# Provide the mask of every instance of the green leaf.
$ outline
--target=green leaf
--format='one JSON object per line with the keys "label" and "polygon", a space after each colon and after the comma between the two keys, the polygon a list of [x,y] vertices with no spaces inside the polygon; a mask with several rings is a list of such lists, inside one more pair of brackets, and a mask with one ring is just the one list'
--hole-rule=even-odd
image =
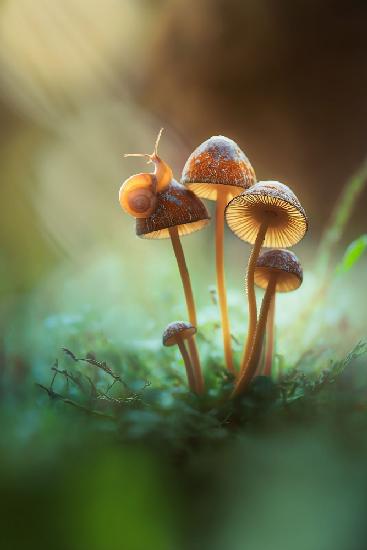
{"label": "green leaf", "polygon": [[363,253],[367,248],[367,234],[364,234],[357,239],[352,242],[347,248],[343,258],[341,262],[337,268],[337,272],[341,274],[348,273],[358,260],[359,260]]}

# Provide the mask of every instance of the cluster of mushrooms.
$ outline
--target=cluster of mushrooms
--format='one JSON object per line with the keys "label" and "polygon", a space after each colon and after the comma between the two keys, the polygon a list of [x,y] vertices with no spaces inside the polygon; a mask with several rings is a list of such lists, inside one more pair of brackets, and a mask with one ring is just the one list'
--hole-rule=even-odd
{"label": "cluster of mushrooms", "polygon": [[[215,230],[217,286],[223,341],[225,364],[235,381],[232,397],[245,393],[254,376],[261,374],[271,376],[273,357],[275,299],[276,292],[288,292],[296,289],[302,284],[303,272],[299,260],[288,248],[299,242],[304,236],[309,225],[305,212],[298,199],[289,187],[276,181],[256,181],[255,173],[247,157],[234,141],[223,136],[214,136],[202,143],[189,157],[184,167],[180,183],[175,180],[170,166],[158,156],[157,149],[162,130],[158,134],[153,154],[128,154],[124,156],[144,156],[155,166],[154,172],[136,174],[127,179],[120,188],[119,198],[122,208],[136,219],[136,236],[148,239],[170,238],[182,281],[186,302],[189,322],[177,321],[168,325],[163,335],[163,344],[167,346],[178,345],[184,361],[190,390],[198,394],[205,391],[200,359],[195,338],[197,327],[197,318],[194,297],[180,237],[204,228],[211,221],[208,212],[200,198],[216,201]],[[234,368],[224,273],[224,219],[235,235],[253,246],[248,263],[246,278],[246,288],[248,300],[248,329],[239,370]],[[265,290],[260,311],[258,316],[255,290],[255,285]],[[265,360],[260,362],[266,333]],[[262,246],[271,248],[261,253]]]}

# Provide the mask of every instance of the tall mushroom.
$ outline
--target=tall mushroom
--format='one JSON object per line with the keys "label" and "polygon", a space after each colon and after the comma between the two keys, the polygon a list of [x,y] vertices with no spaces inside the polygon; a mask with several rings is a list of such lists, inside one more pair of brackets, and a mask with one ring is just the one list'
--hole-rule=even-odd
{"label": "tall mushroom", "polygon": [[277,181],[260,181],[239,195],[233,198],[227,206],[225,214],[227,223],[231,230],[241,239],[254,245],[249,259],[246,278],[246,288],[248,296],[249,319],[248,332],[241,363],[240,375],[242,375],[251,351],[255,333],[257,320],[257,310],[254,283],[254,273],[256,264],[262,245],[269,247],[289,247],[299,242],[304,236],[308,228],[308,222],[305,212],[298,199],[289,187]]}
{"label": "tall mushroom", "polygon": [[252,349],[247,363],[235,386],[233,396],[239,395],[245,391],[254,376],[260,358],[263,340],[270,306],[275,297],[276,291],[281,292],[286,292],[297,289],[302,284],[303,278],[303,271],[300,262],[293,252],[286,250],[269,250],[261,255],[258,259],[255,274],[257,284],[266,290],[261,307]]}
{"label": "tall mushroom", "polygon": [[194,334],[196,333],[196,329],[192,324],[181,321],[176,321],[169,324],[164,331],[162,338],[163,345],[167,347],[178,345],[184,362],[190,390],[195,393],[198,393],[198,391],[195,374],[191,360],[185,345],[185,340],[188,340],[188,343],[193,340]]}
{"label": "tall mushroom", "polygon": [[234,371],[225,283],[224,266],[224,210],[229,200],[251,186],[256,181],[254,171],[247,157],[233,140],[222,136],[213,136],[197,147],[187,160],[183,170],[181,182],[191,189],[200,197],[216,201],[216,265],[218,294],[222,328],[225,360],[227,368],[232,372]]}
{"label": "tall mushroom", "polygon": [[[137,174],[127,179],[121,187],[119,197],[121,206],[130,214],[136,218],[136,235],[142,238],[151,239],[159,239],[170,238],[180,273],[183,286],[190,323],[196,327],[197,323],[196,308],[189,273],[180,239],[180,235],[186,235],[203,228],[208,224],[210,219],[207,209],[200,199],[190,190],[173,179],[172,169],[157,155],[157,148],[161,132],[160,132],[157,139],[153,154],[136,154],[124,156],[144,156],[155,165],[154,173]],[[198,393],[202,393],[204,386],[198,351],[194,337],[188,343],[194,367]]]}

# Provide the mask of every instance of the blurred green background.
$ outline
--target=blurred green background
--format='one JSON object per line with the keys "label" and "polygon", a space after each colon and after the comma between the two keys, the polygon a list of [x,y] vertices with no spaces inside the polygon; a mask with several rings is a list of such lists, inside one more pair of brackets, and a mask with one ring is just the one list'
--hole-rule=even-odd
{"label": "blurred green background", "polygon": [[[330,277],[321,312],[315,293],[326,270],[318,270],[320,241],[348,179],[360,169],[366,159],[367,91],[367,6],[364,1],[298,0],[0,0],[0,150],[1,174],[0,257],[0,370],[4,380],[2,397],[2,501],[5,513],[4,549],[42,547],[87,549],[204,548],[354,549],[360,548],[366,483],[361,456],[334,440],[326,426],[290,430],[278,438],[267,433],[230,446],[211,458],[210,451],[190,463],[181,483],[171,459],[131,447],[120,453],[103,430],[101,445],[96,445],[96,428],[58,407],[49,411],[35,389],[21,388],[26,380],[47,380],[51,363],[64,345],[78,353],[119,354],[121,349],[155,350],[167,322],[186,316],[181,288],[169,241],[144,241],[135,237],[133,220],[121,211],[117,198],[122,180],[146,167],[140,159],[122,159],[125,152],[151,152],[158,128],[165,127],[159,150],[178,178],[187,157],[196,145],[214,134],[224,134],[238,142],[252,162],[259,179],[277,179],[291,186],[302,202],[312,223],[307,238],[295,248],[305,267],[305,282],[298,294],[280,297],[278,311],[278,351],[292,363],[310,347],[325,350],[326,357],[339,357],[366,335],[365,258],[348,275]],[[210,291],[215,283],[213,225],[183,240],[199,310],[199,321],[204,324],[218,315]],[[247,323],[243,282],[249,247],[226,231],[226,267],[231,318],[238,354]],[[366,232],[366,191],[362,184],[349,218],[327,261],[333,272],[349,242]],[[316,309],[309,322],[291,331],[310,304]],[[215,330],[212,354],[221,363],[221,334]],[[246,546],[240,535],[246,524]]]}

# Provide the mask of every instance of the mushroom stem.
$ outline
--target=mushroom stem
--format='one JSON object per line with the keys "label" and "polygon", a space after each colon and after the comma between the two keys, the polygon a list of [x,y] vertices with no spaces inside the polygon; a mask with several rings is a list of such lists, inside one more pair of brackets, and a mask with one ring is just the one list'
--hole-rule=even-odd
{"label": "mushroom stem", "polygon": [[185,298],[188,312],[189,320],[192,325],[196,327],[197,325],[197,320],[195,304],[192,289],[191,282],[185,258],[183,250],[179,236],[177,226],[169,227],[169,232],[174,252],[177,262],[184,290]]}
{"label": "mushroom stem", "polygon": [[194,334],[188,341],[188,346],[194,369],[195,378],[196,382],[196,388],[199,395],[204,393],[204,381],[201,368],[200,359],[196,342]]}
{"label": "mushroom stem", "polygon": [[242,375],[240,375],[232,395],[234,397],[242,393],[246,390],[252,379],[257,367],[260,358],[263,340],[266,327],[269,310],[271,302],[275,293],[277,274],[273,273],[269,281],[262,303],[260,311],[259,318],[256,329],[252,350]]}
{"label": "mushroom stem", "polygon": [[180,350],[184,363],[188,380],[189,389],[196,394],[197,392],[195,377],[193,368],[189,354],[187,350],[184,342],[182,338],[178,338],[177,344]]}
{"label": "mushroom stem", "polygon": [[275,293],[270,303],[270,307],[268,315],[266,331],[266,341],[265,362],[264,375],[270,377],[272,372],[273,353],[274,347],[274,330],[275,308]]}
{"label": "mushroom stem", "polygon": [[[183,250],[179,236],[177,226],[168,228],[171,239],[172,245],[177,262],[184,290],[185,297],[189,320],[193,326],[197,327],[197,320],[196,311],[193,293],[189,274]],[[188,342],[189,350],[193,363],[197,389],[197,393],[201,394],[204,390],[204,382],[202,374],[199,355],[194,335]]]}
{"label": "mushroom stem", "polygon": [[224,213],[228,200],[228,193],[225,191],[218,191],[216,205],[216,263],[217,281],[218,297],[220,310],[223,339],[225,361],[227,369],[233,373],[235,372],[233,364],[233,360],[231,342],[230,326],[229,322],[225,282],[224,267]]}
{"label": "mushroom stem", "polygon": [[256,264],[261,248],[265,238],[269,223],[266,218],[261,224],[249,259],[246,278],[246,290],[248,297],[248,310],[249,316],[247,337],[246,339],[242,357],[239,377],[243,374],[251,352],[257,323],[257,308],[254,281],[254,276]]}

